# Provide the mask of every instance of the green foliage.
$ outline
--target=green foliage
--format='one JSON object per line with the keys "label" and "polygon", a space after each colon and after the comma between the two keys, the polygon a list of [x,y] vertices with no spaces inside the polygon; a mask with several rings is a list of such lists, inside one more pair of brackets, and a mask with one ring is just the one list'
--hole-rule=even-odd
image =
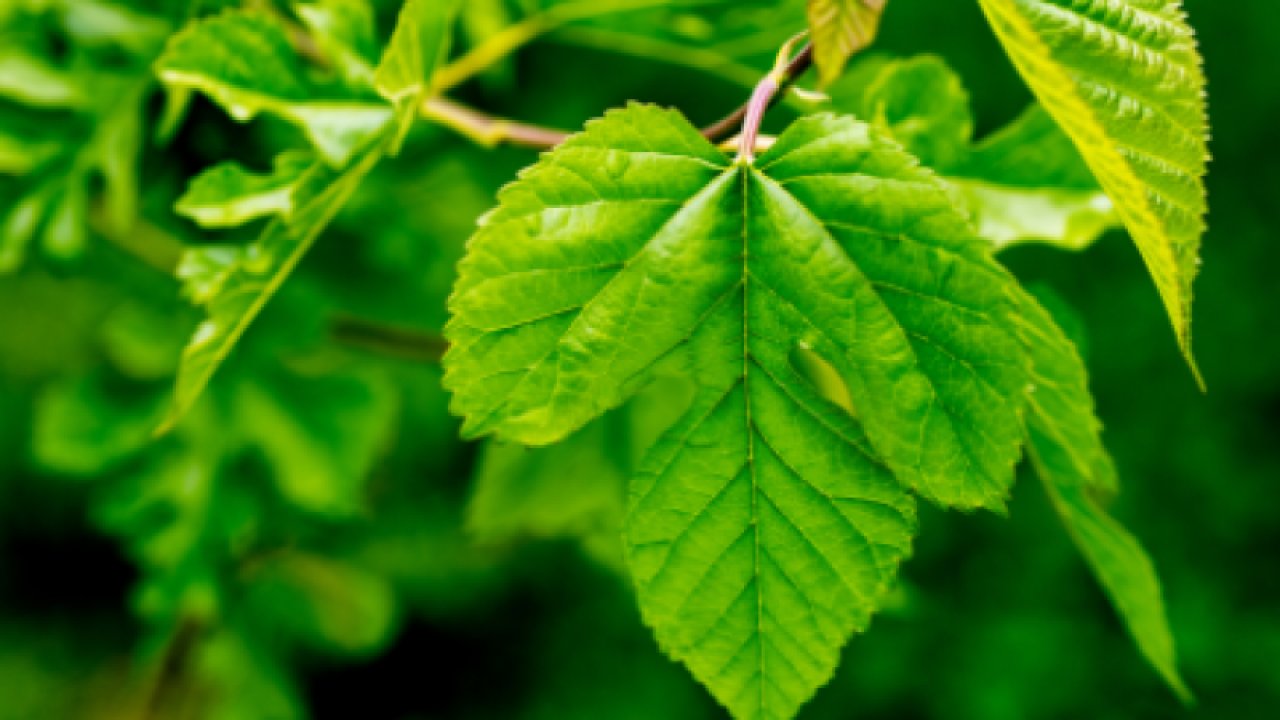
{"label": "green foliage", "polygon": [[[1078,607],[1058,608],[1058,626],[1015,614],[1014,602],[1075,599],[1044,525],[1062,523],[1143,655],[1184,703],[1192,697],[1176,660],[1171,618],[1197,687],[1206,675],[1204,637],[1181,638],[1195,585],[1181,578],[1168,614],[1153,564],[1120,516],[1163,553],[1184,522],[1125,506],[1096,405],[1123,418],[1131,399],[1095,402],[1081,348],[1084,322],[1022,287],[1037,271],[1105,273],[1112,229],[1133,234],[1190,358],[1190,300],[1204,216],[1204,76],[1179,2],[978,0],[967,17],[988,20],[1036,99],[1006,92],[995,72],[970,96],[952,54],[858,57],[878,36],[918,50],[922,17],[965,18],[964,11],[874,0],[343,0],[257,1],[21,0],[0,8],[0,278],[0,553],[19,570],[0,567],[0,608],[56,606],[43,599],[18,605],[45,535],[108,539],[134,569],[131,624],[107,614],[108,639],[57,630],[42,642],[0,617],[0,684],[25,690],[0,702],[0,716],[246,720],[399,713],[385,667],[414,665],[413,712],[434,717],[723,717],[766,719],[934,713],[1017,718],[1125,712],[1080,681],[1107,633],[1075,633]],[[1155,448],[1112,443],[1139,509],[1178,491],[1134,458],[1172,455],[1168,427],[1128,417],[1125,431],[1159,435]],[[425,644],[433,683],[472,687],[476,665],[535,664],[528,685],[465,707],[446,692],[418,692]],[[826,96],[773,87],[805,80],[766,70],[806,25],[810,47],[784,60],[815,67]],[[1048,493],[1039,515],[1013,487],[1024,454]],[[1138,338],[1142,305],[1117,292],[1104,311]],[[383,656],[372,693],[337,667]],[[760,82],[741,126],[694,127],[737,108]],[[42,699],[94,671],[83,699]],[[844,647],[883,610],[897,625]],[[64,634],[78,659],[49,674]],[[1022,712],[1031,692],[1044,694],[1042,714]],[[123,591],[88,574],[100,595]],[[503,144],[545,149],[536,160]],[[59,576],[85,575],[56,557]]]}

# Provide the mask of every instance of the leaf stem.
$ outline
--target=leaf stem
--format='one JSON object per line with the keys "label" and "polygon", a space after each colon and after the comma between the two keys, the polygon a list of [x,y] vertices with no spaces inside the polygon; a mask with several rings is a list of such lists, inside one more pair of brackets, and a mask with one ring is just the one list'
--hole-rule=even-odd
{"label": "leaf stem", "polygon": [[742,124],[740,162],[753,163],[761,124],[767,111],[777,100],[781,92],[813,65],[813,44],[806,44],[796,56],[791,58],[791,51],[799,36],[784,46],[774,70],[759,82],[747,104],[720,122],[704,131],[705,136],[715,139],[709,132],[727,132],[727,128],[733,128],[739,120]]}

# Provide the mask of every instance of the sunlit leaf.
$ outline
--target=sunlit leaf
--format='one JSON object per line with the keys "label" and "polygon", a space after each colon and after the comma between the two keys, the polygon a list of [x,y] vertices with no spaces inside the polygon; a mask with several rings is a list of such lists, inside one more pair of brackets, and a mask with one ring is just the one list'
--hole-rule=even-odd
{"label": "sunlit leaf", "polygon": [[[915,529],[913,503],[898,481],[943,504],[1001,509],[1019,451],[1018,417],[1026,378],[1010,315],[1015,312],[1006,275],[991,261],[938,180],[870,127],[847,118],[816,116],[798,121],[754,167],[732,163],[677,114],[637,105],[591,124],[508,187],[472,242],[451,302],[446,378],[468,435],[494,434],[531,445],[556,442],[628,397],[663,364],[671,364],[699,387],[691,407],[642,464],[629,513],[629,555],[645,614],[667,650],[685,662],[738,717],[788,717],[833,671],[840,646],[867,623]],[[858,420],[824,397],[791,361],[798,343],[820,356],[847,386]]]}
{"label": "sunlit leaf", "polygon": [[1079,4],[1060,0],[979,0],[982,7],[1011,59],[1045,108],[1074,141],[1129,230],[1154,279],[1187,360],[1194,366],[1191,347],[1192,283],[1198,271],[1198,252],[1205,227],[1206,199],[1203,178],[1208,160],[1205,80],[1194,34],[1178,0],[1112,0]]}
{"label": "sunlit leaf", "polygon": [[444,61],[449,51],[453,25],[461,0],[407,0],[400,14],[395,31],[376,71],[375,81],[378,92],[398,107],[401,139],[408,130],[417,113],[417,108],[431,91],[432,79],[438,66]]}

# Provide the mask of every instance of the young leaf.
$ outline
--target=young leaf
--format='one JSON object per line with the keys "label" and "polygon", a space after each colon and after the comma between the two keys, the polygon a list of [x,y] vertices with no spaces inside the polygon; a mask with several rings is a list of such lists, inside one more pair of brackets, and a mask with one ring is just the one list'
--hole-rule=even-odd
{"label": "young leaf", "polygon": [[594,123],[506,189],[469,247],[453,297],[445,380],[469,437],[493,433],[532,445],[554,443],[627,398],[658,361],[701,331],[711,314],[750,287],[753,311],[782,313],[776,342],[810,347],[840,374],[872,442],[902,481],[944,505],[1001,509],[1019,453],[1017,422],[1025,379],[1023,359],[1008,316],[1013,310],[1008,277],[992,262],[936,178],[868,126],[843,117],[817,116],[799,121],[754,168],[731,163],[676,114],[639,106]]}
{"label": "young leaf", "polygon": [[173,37],[156,66],[160,80],[173,91],[202,91],[238,121],[245,122],[266,111],[302,129],[319,153],[336,168],[345,165],[357,150],[382,131],[392,119],[392,110],[378,99],[361,96],[347,88],[319,86],[310,81],[283,25],[267,16],[245,12],[229,12],[190,25]]}
{"label": "young leaf", "polygon": [[400,126],[400,138],[407,132],[417,114],[418,106],[430,92],[432,79],[437,67],[447,56],[460,0],[408,0],[403,8],[395,30],[376,72],[375,81],[378,92],[397,107]]}
{"label": "young leaf", "polygon": [[808,0],[808,21],[815,53],[814,58],[823,83],[830,84],[841,75],[849,59],[874,41],[887,0]]}
{"label": "young leaf", "polygon": [[[366,148],[348,169],[336,174],[322,163],[316,163],[298,179],[293,202],[296,208],[288,218],[278,217],[270,223],[256,243],[240,252],[214,246],[190,250],[179,271],[191,299],[207,308],[208,318],[202,322],[184,352],[176,383],[174,402],[161,431],[169,429],[183,417],[202,393],[213,375],[246,330],[305,255],[318,236],[329,224],[355,192],[364,178],[385,154],[389,139],[385,137]],[[231,205],[243,201],[228,194],[222,199]]]}
{"label": "young leaf", "polygon": [[276,215],[289,219],[295,208],[295,196],[304,178],[314,163],[308,153],[286,152],[277,157],[271,174],[264,176],[250,174],[239,163],[229,162],[210,168],[193,180],[185,193],[175,206],[177,212],[190,218],[205,228],[223,228],[239,226],[256,219]]}
{"label": "young leaf", "polygon": [[1069,3],[1062,0],[979,0],[1000,41],[1043,105],[1079,147],[1090,168],[1114,202],[1154,278],[1186,358],[1194,370],[1191,343],[1191,300],[1206,207],[1203,179],[1208,158],[1205,81],[1193,33],[1177,0],[1114,0],[1104,3]]}
{"label": "young leaf", "polygon": [[320,51],[329,61],[346,84],[353,88],[372,88],[377,47],[374,12],[368,0],[322,0],[314,3],[296,5],[296,13],[310,31]]}
{"label": "young leaf", "polygon": [[1037,301],[1024,293],[1022,335],[1032,359],[1033,390],[1026,417],[1029,455],[1060,517],[1133,636],[1142,653],[1178,696],[1188,702],[1191,696],[1177,670],[1174,645],[1154,567],[1137,541],[1099,506],[1094,496],[1116,492],[1115,468],[1102,443],[1083,364],[1074,346]]}
{"label": "young leaf", "polygon": [[[453,296],[445,379],[470,436],[493,433],[528,444],[554,443],[625,399],[664,365],[691,377],[699,390],[680,421],[642,462],[628,514],[628,554],[645,616],[666,649],[684,662],[738,718],[789,718],[831,674],[844,641],[866,625],[907,550],[915,525],[913,501],[893,476],[932,499],[961,507],[1002,509],[1019,449],[1018,419],[1027,376],[1009,315],[1014,311],[1008,278],[994,265],[941,184],[891,141],[850,118],[815,116],[798,121],[755,166],[731,162],[677,113],[635,105],[589,125],[508,187],[472,242]],[[858,419],[830,400],[792,361],[797,346],[819,357],[846,386]]]}

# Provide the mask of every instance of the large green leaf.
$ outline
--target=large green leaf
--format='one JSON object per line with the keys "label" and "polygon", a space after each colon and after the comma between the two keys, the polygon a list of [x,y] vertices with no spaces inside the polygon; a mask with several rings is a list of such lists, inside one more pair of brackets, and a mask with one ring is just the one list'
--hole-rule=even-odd
{"label": "large green leaf", "polygon": [[1207,203],[1203,181],[1208,158],[1205,83],[1194,35],[1177,0],[978,0],[1006,50],[1045,108],[1073,139],[1129,229],[1155,281],[1188,361],[1194,366],[1191,350],[1192,285],[1198,269],[1198,255]]}
{"label": "large green leaf", "polygon": [[1141,652],[1181,699],[1190,700],[1190,693],[1178,673],[1173,639],[1166,616],[1159,583],[1153,565],[1137,540],[1102,509],[1095,496],[1114,493],[1117,488],[1115,467],[1101,440],[1101,426],[1096,418],[1083,363],[1074,346],[1044,308],[1033,298],[1024,294],[1022,336],[1032,359],[1032,391],[1026,419],[1029,455],[1061,519],[1132,634]]}
{"label": "large green leaf", "polygon": [[808,15],[810,34],[814,48],[814,59],[823,82],[829,84],[840,76],[850,58],[873,42],[878,32],[881,17],[888,0],[808,0]]}
{"label": "large green leaf", "polygon": [[345,164],[365,144],[384,129],[392,119],[393,109],[374,95],[357,93],[345,86],[319,84],[311,79],[292,45],[286,28],[268,15],[246,12],[228,12],[190,25],[173,37],[157,64],[157,75],[166,86],[178,92],[196,90],[209,96],[237,120],[245,122],[266,111],[300,128],[324,158],[337,168]]}
{"label": "large green leaf", "polygon": [[[539,446],[559,441],[666,371],[692,377],[698,389],[684,416],[644,460],[629,512],[628,551],[645,615],[670,653],[683,660],[739,718],[787,718],[831,675],[844,640],[866,625],[915,530],[913,502],[893,476],[937,502],[968,508],[1002,508],[1020,445],[1018,422],[1026,375],[1010,316],[1015,312],[1008,278],[991,260],[940,182],[893,142],[853,119],[818,115],[798,121],[755,166],[731,162],[677,113],[637,105],[589,125],[507,188],[470,244],[453,297],[445,380],[470,437],[490,433]],[[817,359],[843,382],[856,419],[814,384],[793,358],[802,352]]]}

